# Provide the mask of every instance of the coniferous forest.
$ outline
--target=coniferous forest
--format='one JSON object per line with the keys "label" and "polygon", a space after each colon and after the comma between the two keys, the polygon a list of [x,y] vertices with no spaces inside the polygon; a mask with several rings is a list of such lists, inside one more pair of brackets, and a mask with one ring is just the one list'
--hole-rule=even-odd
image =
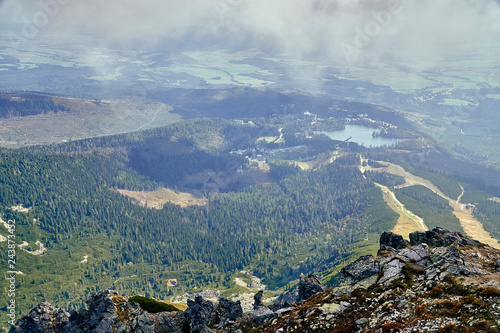
{"label": "coniferous forest", "polygon": [[[3,221],[16,220],[16,242],[21,245],[16,252],[17,285],[22,292],[19,310],[25,312],[44,299],[69,308],[79,307],[87,294],[107,288],[120,290],[123,294],[165,297],[208,288],[233,289],[232,277],[243,269],[250,270],[271,289],[279,288],[322,265],[330,268],[343,263],[364,248],[369,252],[381,232],[392,229],[399,216],[385,204],[377,182],[392,188],[402,183],[402,179],[388,174],[360,171],[360,148],[355,144],[341,148],[341,143],[323,138],[295,138],[298,150],[284,152],[279,149],[287,146],[274,139],[266,141],[262,137],[278,136],[277,126],[257,121],[248,123],[233,120],[205,119],[189,121],[151,130],[45,146],[0,151],[0,213]],[[149,208],[121,194],[118,190],[153,191],[160,188],[168,188],[206,198],[206,204],[181,206],[166,202],[161,209]],[[438,218],[431,221],[432,225],[439,225],[439,218],[445,220],[449,228],[461,230],[444,201],[435,200],[425,189],[412,187],[396,191],[398,198],[417,211],[431,207]],[[263,152],[277,149],[279,154],[305,161],[314,159],[330,161],[307,170],[285,159],[268,157],[266,169],[255,159],[246,157],[238,152],[252,150],[258,141]],[[444,190],[453,191],[451,178],[422,169],[446,185]],[[7,250],[0,253],[2,265],[7,262]],[[335,149],[336,153],[332,159],[328,154]],[[488,214],[487,207],[477,213]]]}
{"label": "coniferous forest", "polygon": [[38,94],[23,93],[19,96],[13,97],[9,97],[9,94],[0,94],[0,118],[25,117],[40,114],[45,114],[51,112],[69,112],[69,108],[56,104],[50,96]]}
{"label": "coniferous forest", "polygon": [[[374,224],[366,209],[380,202],[378,189],[349,161],[329,164],[314,171],[306,171],[281,163],[271,164],[269,181],[243,186],[232,191],[207,193],[208,205],[184,207],[167,203],[161,210],[142,207],[119,193],[115,189],[151,190],[162,186],[203,190],[203,184],[184,180],[190,176],[206,170],[232,177],[251,167],[245,158],[227,152],[261,136],[262,130],[231,121],[202,120],[145,132],[73,142],[58,146],[38,147],[1,151],[0,179],[1,211],[3,220],[15,219],[17,224],[16,236],[29,244],[30,250],[37,250],[36,240],[43,243],[47,254],[37,257],[19,249],[18,270],[28,264],[33,271],[21,275],[20,288],[28,288],[37,296],[43,295],[80,304],[83,294],[101,288],[112,287],[130,292],[172,293],[214,283],[228,282],[229,275],[248,266],[253,266],[254,273],[276,287],[282,286],[302,272],[310,270],[314,262],[335,254],[341,258],[361,234],[381,231],[391,227],[395,220],[388,209],[389,219]],[[161,285],[166,278],[179,280],[178,290]],[[68,289],[63,286],[70,282],[76,294],[66,296]],[[69,275],[61,287],[57,287],[61,273]],[[30,208],[28,212],[15,211],[9,207],[20,206]],[[302,248],[307,248],[304,256],[296,256]],[[37,301],[26,291],[31,304]],[[315,252],[309,249],[319,242]],[[87,255],[89,260],[80,263]],[[79,269],[69,269],[75,264]]]}

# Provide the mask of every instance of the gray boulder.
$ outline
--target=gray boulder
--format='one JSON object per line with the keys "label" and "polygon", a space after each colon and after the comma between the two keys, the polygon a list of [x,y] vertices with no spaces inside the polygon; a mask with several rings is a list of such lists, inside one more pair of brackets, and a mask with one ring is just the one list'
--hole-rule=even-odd
{"label": "gray boulder", "polygon": [[292,307],[296,305],[298,297],[298,288],[295,288],[292,290],[284,293],[280,295],[274,304],[269,307],[274,311],[276,311],[280,309]]}
{"label": "gray boulder", "polygon": [[69,322],[70,314],[62,309],[54,308],[49,302],[43,302],[33,309],[32,309],[28,315],[23,317],[11,328],[10,332],[15,333],[23,333],[27,332],[38,333],[64,333]]}
{"label": "gray boulder", "polygon": [[155,333],[153,320],[134,302],[130,302],[125,298],[119,295],[116,291],[106,290],[89,297],[86,301],[88,309],[81,309],[77,312],[68,313],[65,310],[52,307],[49,303],[42,303],[32,310],[29,315],[22,318],[11,328],[10,332],[23,333],[33,333],[37,332],[44,333],[75,333],[92,332],[103,333],[122,332]]}
{"label": "gray boulder", "polygon": [[409,262],[413,262],[420,263],[424,260],[428,259],[429,257],[429,249],[428,245],[424,243],[416,246],[413,246],[409,248],[399,251],[398,256],[404,259],[404,261]]}
{"label": "gray boulder", "polygon": [[261,306],[250,313],[250,317],[251,317],[254,324],[255,325],[261,325],[267,321],[275,316],[276,314],[266,306]]}
{"label": "gray boulder", "polygon": [[402,276],[401,274],[402,270],[405,265],[405,263],[400,261],[399,259],[393,259],[384,265],[382,270],[383,274],[381,278],[379,279],[378,283],[386,285],[393,281],[393,280],[398,278]]}
{"label": "gray boulder", "polygon": [[148,313],[148,315],[151,319],[153,321],[155,329],[154,333],[182,333],[182,312],[161,312],[159,313]]}
{"label": "gray boulder", "polygon": [[216,327],[221,328],[221,327],[237,320],[243,316],[243,310],[240,301],[233,301],[229,299],[221,298],[219,300],[219,305],[217,308],[217,319],[218,323]]}
{"label": "gray boulder", "polygon": [[326,290],[326,286],[321,283],[318,278],[312,275],[308,275],[307,277],[301,277],[299,282],[298,289],[298,297],[297,301],[305,300],[309,298],[315,294]]}
{"label": "gray boulder", "polygon": [[485,245],[477,241],[472,239],[458,232],[454,232],[438,227],[433,229],[425,232],[417,231],[409,235],[410,240],[410,244],[413,246],[425,243],[426,244],[432,247],[444,247],[456,244],[460,246],[464,246],[468,245],[476,247],[480,245]]}
{"label": "gray boulder", "polygon": [[355,282],[363,280],[379,273],[380,271],[380,264],[376,258],[370,255],[366,256],[362,256],[357,260],[343,268],[342,268],[341,272],[344,277],[352,279]]}
{"label": "gray boulder", "polygon": [[214,323],[217,307],[213,303],[207,300],[204,300],[201,296],[197,296],[194,301],[192,300],[188,300],[187,304],[189,308],[183,312],[183,316],[184,328],[188,330],[188,332],[193,333],[198,333],[213,332],[207,327]]}
{"label": "gray boulder", "polygon": [[398,235],[391,232],[383,232],[380,238],[380,245],[381,249],[386,248],[384,247],[389,247],[397,250],[406,248],[409,244],[401,235]]}
{"label": "gray boulder", "polygon": [[256,309],[262,306],[264,306],[264,303],[262,301],[263,293],[262,289],[261,291],[254,295],[254,301],[253,308]]}
{"label": "gray boulder", "polygon": [[154,332],[154,326],[153,322],[146,312],[140,308],[138,304],[134,302],[130,302],[115,291],[111,290],[106,290],[90,296],[86,301],[89,310],[81,309],[70,317],[70,324],[66,332],[97,332],[101,333],[124,332]]}

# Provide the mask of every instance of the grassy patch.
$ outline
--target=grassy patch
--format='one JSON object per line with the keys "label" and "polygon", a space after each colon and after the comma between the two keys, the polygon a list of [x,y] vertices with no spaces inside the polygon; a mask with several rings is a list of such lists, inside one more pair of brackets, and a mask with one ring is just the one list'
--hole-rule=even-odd
{"label": "grassy patch", "polygon": [[462,192],[462,190],[457,182],[449,178],[445,175],[434,172],[420,168],[416,168],[411,166],[405,166],[405,169],[409,172],[417,176],[429,181],[434,185],[447,196],[455,200],[459,197]]}
{"label": "grassy patch", "polygon": [[173,191],[167,188],[160,188],[154,191],[135,191],[120,189],[116,190],[122,194],[133,199],[134,202],[140,204],[141,206],[158,209],[162,209],[165,203],[172,203],[184,207],[196,205],[202,206],[208,204],[208,200],[204,198],[196,198],[193,194],[185,192]]}
{"label": "grassy patch", "polygon": [[457,99],[448,99],[444,98],[442,102],[439,102],[440,105],[459,106],[478,105],[477,103],[473,103],[468,101]]}
{"label": "grassy patch", "polygon": [[221,295],[221,297],[231,297],[235,295],[239,295],[247,293],[253,294],[257,293],[256,292],[242,286],[235,284],[233,284],[230,288],[222,290]]}
{"label": "grassy patch", "polygon": [[336,276],[340,271],[343,268],[359,258],[359,257],[367,255],[376,255],[379,248],[378,242],[373,240],[363,240],[363,241],[353,244],[354,248],[350,255],[346,257],[339,260],[339,263],[329,270],[320,274],[321,279],[326,285],[331,286],[337,281]]}
{"label": "grassy patch", "polygon": [[133,296],[127,300],[132,301],[138,303],[142,309],[150,313],[167,312],[174,312],[181,311],[186,309],[186,307],[181,307],[184,309],[180,309],[181,305],[175,305],[172,303],[161,301],[146,297],[142,296]]}
{"label": "grassy patch", "polygon": [[452,212],[452,210],[447,201],[428,189],[421,186],[412,186],[395,191],[397,198],[404,204],[406,208],[422,218],[428,228],[432,229],[437,226],[454,231],[464,232],[459,220]]}

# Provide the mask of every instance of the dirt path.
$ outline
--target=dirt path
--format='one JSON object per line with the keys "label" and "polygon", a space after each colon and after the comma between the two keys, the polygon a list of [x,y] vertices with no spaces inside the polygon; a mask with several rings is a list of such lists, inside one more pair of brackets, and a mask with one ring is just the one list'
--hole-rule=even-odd
{"label": "dirt path", "polygon": [[387,187],[380,184],[375,183],[382,191],[384,200],[392,210],[399,214],[399,217],[396,225],[391,232],[401,235],[406,239],[409,240],[409,234],[415,231],[424,231],[429,230],[423,219],[405,208],[403,204],[398,200],[393,192]]}
{"label": "dirt path", "polygon": [[464,187],[460,184],[459,184],[462,191],[458,198],[457,197],[456,203],[460,203],[461,200],[465,192]]}
{"label": "dirt path", "polygon": [[460,202],[462,197],[465,191],[461,184],[462,192],[457,201],[450,201],[450,204],[453,208],[453,214],[459,219],[464,230],[467,234],[480,241],[491,246],[492,247],[500,249],[500,245],[497,239],[491,237],[490,233],[485,230],[481,222],[475,219],[472,214],[473,210],[466,208],[466,204]]}
{"label": "dirt path", "polygon": [[[375,171],[386,172],[403,177],[407,183],[394,188],[402,188],[415,185],[421,185],[426,187],[449,202],[449,204],[453,209],[453,214],[458,218],[463,229],[467,235],[481,242],[489,245],[500,250],[500,245],[499,241],[491,236],[490,233],[485,230],[481,222],[475,219],[471,210],[466,209],[466,204],[459,203],[465,192],[464,188],[460,185],[462,189],[462,192],[459,197],[455,200],[447,196],[443,193],[433,184],[428,180],[414,175],[406,171],[401,166],[386,162],[378,162],[387,166],[383,168],[371,169]],[[405,237],[407,230],[411,230],[411,224],[400,224],[398,219],[398,223],[392,232],[398,233],[394,230],[405,230],[404,234],[400,233]],[[412,232],[419,230],[415,228]]]}

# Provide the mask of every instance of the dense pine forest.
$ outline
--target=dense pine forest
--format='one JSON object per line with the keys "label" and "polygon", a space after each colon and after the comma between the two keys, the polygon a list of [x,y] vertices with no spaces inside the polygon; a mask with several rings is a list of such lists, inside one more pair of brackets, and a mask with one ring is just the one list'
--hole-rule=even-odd
{"label": "dense pine forest", "polygon": [[48,113],[51,112],[69,112],[68,108],[55,103],[50,96],[28,93],[23,93],[10,96],[10,94],[0,94],[0,118],[22,117]]}
{"label": "dense pine forest", "polygon": [[[343,159],[313,171],[307,171],[281,163],[271,164],[270,181],[237,187],[232,191],[207,193],[210,199],[208,206],[182,207],[168,203],[160,210],[133,205],[130,199],[119,194],[115,189],[149,190],[163,186],[200,186],[184,179],[206,170],[232,177],[251,167],[245,158],[228,154],[230,150],[241,147],[271,129],[261,129],[232,121],[205,120],[190,122],[152,131],[74,142],[59,146],[27,148],[1,151],[0,179],[1,211],[3,220],[15,219],[18,226],[17,233],[18,243],[29,242],[29,250],[37,250],[36,240],[42,242],[48,251],[41,257],[18,250],[18,270],[27,269],[19,283],[25,295],[28,308],[43,296],[79,305],[83,295],[101,288],[113,287],[130,293],[171,294],[213,283],[222,284],[229,282],[230,274],[249,266],[270,285],[279,287],[312,268],[314,263],[334,255],[341,259],[362,234],[384,231],[395,223],[395,217],[386,209],[389,219],[374,222],[367,209],[378,204],[385,210],[378,191],[372,183],[363,177],[355,164],[358,158]],[[179,283],[176,290],[161,283],[166,278],[177,279]],[[9,207],[18,206],[29,208],[28,212],[15,211]],[[60,275],[67,275],[62,287],[56,286],[61,279]],[[75,294],[68,295],[68,290],[75,290]],[[86,254],[88,261],[81,263]]]}
{"label": "dense pine forest", "polygon": [[[279,135],[277,124],[214,119],[188,121],[157,129],[46,146],[0,151],[0,213],[3,221],[16,220],[16,242],[25,246],[17,250],[17,284],[21,296],[19,310],[25,312],[40,301],[47,299],[69,308],[80,306],[85,295],[106,288],[117,289],[128,295],[138,294],[163,297],[209,287],[222,289],[234,287],[231,277],[242,269],[249,269],[272,289],[281,287],[322,265],[332,267],[342,263],[363,245],[375,244],[379,234],[394,227],[398,216],[385,204],[380,190],[374,183],[382,183],[392,188],[402,183],[402,178],[384,173],[360,173],[360,155],[338,147],[339,143],[322,137],[307,139],[296,138],[294,144],[311,143],[306,151],[293,155],[300,159],[327,158],[330,150],[341,149],[331,161],[306,171],[289,161],[268,159],[266,169],[256,161],[233,152],[254,147],[258,141],[264,150],[285,147],[274,139],[267,142],[260,138]],[[424,214],[432,226],[445,223],[448,228],[460,230],[459,225],[444,202],[424,188],[411,187],[396,191],[398,198],[411,208]],[[136,204],[116,190],[152,191],[164,187],[180,192],[187,191],[206,198],[207,204],[182,207],[171,203],[164,204],[162,209],[154,209]],[[430,174],[447,191],[455,194],[457,183],[442,175],[419,169]],[[489,217],[497,213],[489,205],[476,211]],[[0,259],[6,272],[7,251],[1,251]],[[45,249],[41,256],[34,253],[41,249],[39,241]],[[294,127],[283,127],[283,133],[290,133]],[[349,150],[360,151],[354,143]]]}

